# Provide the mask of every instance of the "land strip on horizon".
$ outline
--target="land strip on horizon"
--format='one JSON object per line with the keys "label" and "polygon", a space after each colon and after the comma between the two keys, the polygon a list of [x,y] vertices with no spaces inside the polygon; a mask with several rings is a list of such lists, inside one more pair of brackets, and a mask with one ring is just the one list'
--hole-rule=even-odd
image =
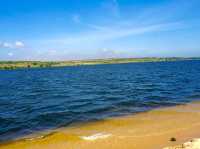
{"label": "land strip on horizon", "polygon": [[148,57],[144,58],[119,58],[101,59],[97,59],[83,60],[79,60],[61,61],[0,61],[0,69],[7,70],[7,69],[9,70],[21,68],[39,68],[58,67],[73,66],[88,65],[107,64],[115,64],[126,63],[145,62],[158,62],[173,61],[192,60],[200,60],[198,57],[194,58],[172,57],[161,58],[155,57]]}

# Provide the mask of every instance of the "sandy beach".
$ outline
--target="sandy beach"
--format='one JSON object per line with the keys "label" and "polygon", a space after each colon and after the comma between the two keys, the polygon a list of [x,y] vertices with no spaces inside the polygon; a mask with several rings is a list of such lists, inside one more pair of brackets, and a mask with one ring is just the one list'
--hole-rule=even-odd
{"label": "sandy beach", "polygon": [[0,149],[200,149],[200,24],[200,0],[1,0],[0,7]]}
{"label": "sandy beach", "polygon": [[[113,118],[91,123],[77,125],[72,127],[62,128],[48,132],[43,132],[29,136],[25,139],[21,139],[14,141],[0,144],[0,149],[56,149],[54,148],[65,149],[67,148],[74,149],[131,149],[174,149],[178,147],[184,148],[183,144],[182,146],[178,145],[193,139],[200,137],[200,133],[198,130],[200,126],[200,102],[190,103],[191,104],[177,106],[168,108],[164,108],[153,110],[151,111],[129,116]],[[189,149],[199,149],[197,148],[186,148]],[[170,148],[170,146],[177,146],[173,148]]]}
{"label": "sandy beach", "polygon": [[162,149],[200,149],[200,139],[191,139],[193,140],[183,143],[183,144],[172,147],[166,147]]}

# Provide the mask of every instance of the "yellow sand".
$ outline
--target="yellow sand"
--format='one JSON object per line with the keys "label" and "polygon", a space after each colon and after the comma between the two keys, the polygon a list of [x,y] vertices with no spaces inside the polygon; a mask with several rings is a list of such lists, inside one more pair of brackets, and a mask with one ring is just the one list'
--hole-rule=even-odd
{"label": "yellow sand", "polygon": [[[160,149],[167,146],[173,146],[182,143],[195,137],[200,137],[200,103],[190,103],[190,104],[168,108],[157,109],[139,114],[123,117],[104,120],[98,122],[88,123],[83,125],[71,127],[63,128],[56,130],[48,135],[40,134],[32,138],[20,140],[8,143],[1,144],[0,149]],[[174,142],[169,141],[171,137],[175,137],[178,140]]]}
{"label": "yellow sand", "polygon": [[200,149],[200,139],[194,139],[192,140],[191,140],[180,145],[175,146],[171,147],[166,147],[162,149]]}

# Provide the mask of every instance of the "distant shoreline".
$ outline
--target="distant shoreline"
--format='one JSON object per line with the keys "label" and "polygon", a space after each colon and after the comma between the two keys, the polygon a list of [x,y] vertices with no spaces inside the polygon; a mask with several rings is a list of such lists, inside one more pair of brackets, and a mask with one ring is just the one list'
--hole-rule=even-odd
{"label": "distant shoreline", "polygon": [[108,64],[118,64],[127,63],[146,62],[163,62],[174,61],[193,60],[200,60],[200,58],[190,58],[172,57],[161,58],[155,57],[148,57],[144,58],[119,58],[101,59],[82,60],[60,61],[0,61],[0,70],[11,70],[21,68],[40,68],[59,67],[72,66],[89,65]]}

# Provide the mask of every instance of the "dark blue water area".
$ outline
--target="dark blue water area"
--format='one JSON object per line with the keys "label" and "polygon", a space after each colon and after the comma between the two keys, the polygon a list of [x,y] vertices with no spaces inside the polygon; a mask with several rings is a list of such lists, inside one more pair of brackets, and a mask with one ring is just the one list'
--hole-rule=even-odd
{"label": "dark blue water area", "polygon": [[73,124],[99,120],[115,116],[119,116],[136,113],[153,109],[159,107],[171,106],[185,103],[200,99],[200,61],[179,61],[175,62],[160,62],[138,63],[122,64],[102,65],[84,66],[35,69],[0,70],[0,141],[6,141],[32,133],[43,130],[52,129]]}

